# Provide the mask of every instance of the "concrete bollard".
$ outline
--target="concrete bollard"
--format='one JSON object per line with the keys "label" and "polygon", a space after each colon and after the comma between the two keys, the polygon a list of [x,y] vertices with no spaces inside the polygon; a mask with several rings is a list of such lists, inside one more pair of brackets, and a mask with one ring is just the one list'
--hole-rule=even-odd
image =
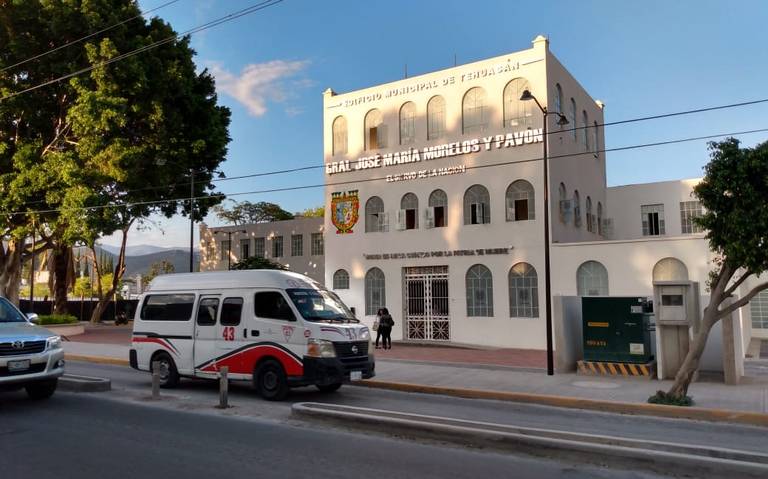
{"label": "concrete bollard", "polygon": [[152,361],[152,399],[160,399],[160,361]]}
{"label": "concrete bollard", "polygon": [[225,409],[229,407],[228,400],[228,366],[224,366],[219,369],[219,391],[220,395],[218,408]]}

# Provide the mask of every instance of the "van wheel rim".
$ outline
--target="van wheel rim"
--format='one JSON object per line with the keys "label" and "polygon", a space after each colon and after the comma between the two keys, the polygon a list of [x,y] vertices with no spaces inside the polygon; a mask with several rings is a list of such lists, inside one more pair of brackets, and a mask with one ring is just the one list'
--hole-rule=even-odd
{"label": "van wheel rim", "polygon": [[159,366],[159,376],[161,381],[165,381],[169,379],[170,373],[170,364],[168,360],[161,360]]}
{"label": "van wheel rim", "polygon": [[275,390],[277,387],[278,380],[276,372],[271,371],[267,371],[264,375],[262,381],[263,387],[267,390]]}

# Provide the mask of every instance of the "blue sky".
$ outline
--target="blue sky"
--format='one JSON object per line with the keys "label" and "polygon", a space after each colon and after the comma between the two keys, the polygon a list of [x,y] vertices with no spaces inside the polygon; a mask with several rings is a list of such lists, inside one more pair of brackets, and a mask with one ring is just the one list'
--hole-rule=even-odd
{"label": "blue sky", "polygon": [[[192,36],[197,65],[208,67],[216,76],[220,102],[232,109],[231,144],[223,172],[232,176],[322,163],[322,91],[329,87],[344,92],[402,78],[405,63],[411,76],[452,66],[455,56],[459,64],[528,48],[536,34],[548,35],[552,51],[594,98],[604,101],[606,122],[663,113],[768,98],[768,50],[764,36],[768,1],[556,1],[426,0],[420,1],[286,0],[280,4]],[[605,128],[607,148],[768,127],[768,104]],[[706,141],[608,154],[608,184],[613,185],[698,177],[707,159]],[[253,0],[183,0],[155,12],[180,32],[257,2]],[[218,187],[228,194],[270,188],[323,183],[322,169],[300,173],[221,182]],[[129,237],[129,244],[188,245],[188,222],[181,218],[160,221]],[[322,187],[294,192],[232,197],[237,200],[272,201],[292,212],[323,204]],[[747,146],[768,139],[768,132],[740,137]],[[141,0],[142,10],[154,8],[169,0]]]}

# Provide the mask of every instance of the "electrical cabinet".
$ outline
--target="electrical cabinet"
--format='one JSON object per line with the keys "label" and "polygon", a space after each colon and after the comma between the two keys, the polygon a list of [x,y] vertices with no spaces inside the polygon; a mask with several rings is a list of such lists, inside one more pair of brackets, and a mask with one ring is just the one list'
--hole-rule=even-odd
{"label": "electrical cabinet", "polygon": [[647,363],[652,359],[650,334],[653,315],[653,302],[647,298],[641,297],[582,297],[582,306],[584,360],[589,361]]}

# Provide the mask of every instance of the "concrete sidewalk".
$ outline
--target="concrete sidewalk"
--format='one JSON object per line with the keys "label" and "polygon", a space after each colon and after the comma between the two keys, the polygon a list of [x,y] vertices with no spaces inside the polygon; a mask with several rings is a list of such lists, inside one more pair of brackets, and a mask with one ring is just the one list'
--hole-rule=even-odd
{"label": "concrete sidewalk", "polygon": [[[459,365],[389,359],[377,351],[377,382],[406,384],[403,390],[419,391],[419,387],[431,387],[468,389],[504,393],[523,393],[593,400],[645,404],[648,397],[660,389],[665,390],[671,385],[671,381],[661,381],[637,378],[582,376],[574,373],[548,376],[543,372],[530,371],[502,366],[463,364]],[[714,382],[697,382],[692,385],[689,392],[694,398],[696,407],[768,414],[768,381],[764,377],[748,381],[736,387]],[[127,364],[129,345],[103,344],[69,341],[64,343],[64,348],[70,360],[103,358],[106,362]]]}

